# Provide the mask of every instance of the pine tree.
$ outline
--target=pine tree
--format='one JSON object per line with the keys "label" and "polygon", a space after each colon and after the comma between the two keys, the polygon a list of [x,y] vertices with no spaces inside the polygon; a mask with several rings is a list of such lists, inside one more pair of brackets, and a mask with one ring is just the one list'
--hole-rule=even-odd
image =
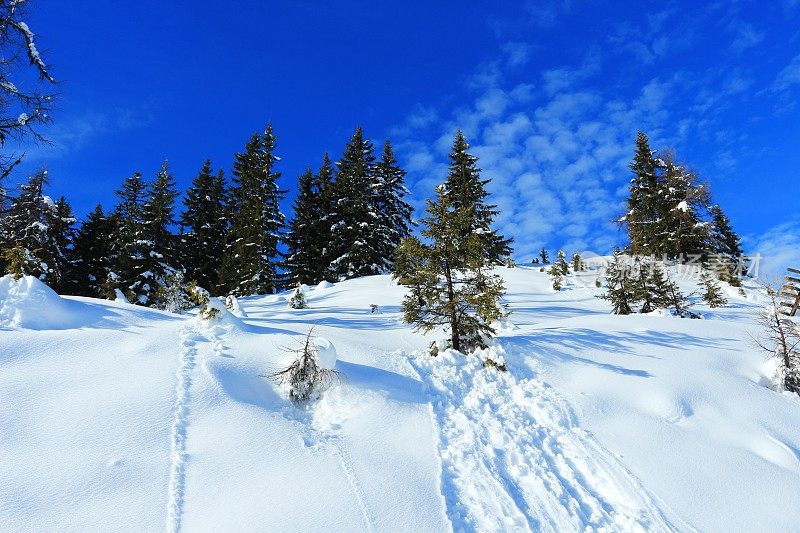
{"label": "pine tree", "polygon": [[378,230],[378,192],[379,186],[375,173],[375,159],[373,144],[364,137],[362,128],[358,127],[354,133],[337,165],[336,179],[332,187],[332,194],[336,203],[331,218],[331,271],[338,280],[382,273],[385,265],[381,256],[380,237]]}
{"label": "pine tree", "polygon": [[233,173],[233,185],[230,196],[230,227],[220,272],[220,284],[227,292],[239,295],[274,293],[281,281],[278,272],[280,257],[278,246],[286,220],[278,207],[286,192],[279,189],[277,183],[281,174],[273,169],[278,159],[274,153],[276,140],[270,123],[263,135],[253,134],[243,153],[236,154]]}
{"label": "pine tree", "polygon": [[727,300],[724,295],[721,289],[712,276],[704,269],[700,275],[700,284],[703,288],[702,298],[709,307],[714,308],[723,306],[727,304]]}
{"label": "pine tree", "polygon": [[477,166],[477,157],[468,153],[469,145],[460,130],[458,130],[449,156],[450,161],[447,187],[455,209],[466,209],[470,218],[466,231],[481,234],[480,240],[484,243],[487,261],[493,265],[502,265],[505,257],[511,255],[512,251],[511,247],[512,239],[501,236],[497,230],[491,229],[491,223],[498,212],[495,205],[487,204],[485,200],[488,196],[485,186],[491,181],[481,179],[480,170]]}
{"label": "pine tree", "polygon": [[402,304],[405,320],[421,331],[428,331],[444,325],[450,328],[449,346],[458,351],[468,352],[485,345],[484,338],[495,334],[490,324],[503,316],[499,302],[504,290],[502,280],[497,276],[488,272],[491,262],[490,245],[500,242],[496,232],[491,229],[495,208],[484,203],[486,195],[472,156],[466,156],[466,143],[459,131],[453,147],[450,169],[445,183],[437,187],[435,200],[427,202],[427,216],[422,221],[422,235],[430,242],[426,245],[413,236],[405,239],[399,248],[395,275],[401,283],[410,288]]}
{"label": "pine tree", "polygon": [[627,227],[630,243],[631,254],[640,255],[658,255],[658,251],[653,249],[653,244],[657,241],[656,234],[657,230],[655,226],[658,216],[657,204],[659,164],[650,147],[648,137],[640,130],[637,134],[635,155],[629,166],[634,175],[630,182],[626,214],[618,220]]}
{"label": "pine tree", "polygon": [[743,251],[740,237],[735,233],[728,218],[719,205],[714,205],[709,210],[711,220],[707,247],[709,251],[708,257],[710,266],[715,272],[720,280],[728,282],[731,286],[742,287],[740,277],[744,262]]}
{"label": "pine tree", "polygon": [[303,309],[307,308],[307,304],[303,290],[301,284],[298,284],[289,302],[289,307],[293,309]]}
{"label": "pine tree", "polygon": [[115,210],[111,218],[114,224],[114,236],[111,249],[111,267],[106,278],[101,284],[101,290],[104,297],[111,299],[116,299],[115,289],[119,289],[129,301],[134,301],[136,295],[131,292],[131,288],[144,270],[141,242],[144,238],[142,213],[147,193],[146,184],[138,171],[131,176],[125,179],[120,189],[116,191],[118,202]]}
{"label": "pine tree", "polygon": [[549,255],[547,251],[543,246],[539,254],[540,259],[542,264],[544,265],[549,263]]}
{"label": "pine tree", "polygon": [[686,258],[690,256],[703,256],[707,253],[708,229],[702,215],[707,208],[709,196],[707,188],[697,182],[697,177],[684,166],[674,162],[672,156],[666,156],[662,160],[664,169],[662,179],[658,187],[657,222],[655,226],[658,230],[652,238],[654,253],[672,258]]}
{"label": "pine tree", "polygon": [[184,200],[185,209],[180,220],[183,231],[181,238],[181,265],[184,269],[186,279],[195,281],[201,286],[216,290],[219,284],[219,272],[225,247],[228,221],[226,211],[226,189],[224,173],[221,169],[214,175],[210,159],[206,160],[186,193]]}
{"label": "pine tree", "polygon": [[554,291],[560,291],[562,287],[563,279],[563,269],[558,266],[559,265],[553,264],[550,268],[548,272],[552,282],[552,287]]}
{"label": "pine tree", "polygon": [[12,202],[8,216],[3,220],[2,237],[4,249],[19,247],[26,258],[25,273],[36,277],[51,286],[58,287],[62,282],[67,264],[66,250],[61,249],[59,239],[64,236],[54,234],[54,230],[58,230],[58,224],[64,225],[65,221],[57,220],[59,207],[44,193],[44,188],[47,183],[47,171],[40,171],[30,177],[27,183],[21,186],[20,193]]}
{"label": "pine tree", "polygon": [[606,283],[608,288],[606,293],[601,297],[610,301],[612,305],[612,313],[620,315],[627,315],[632,313],[632,307],[639,301],[636,292],[635,278],[631,277],[631,269],[622,258],[620,254],[615,254],[613,259],[606,271]]}
{"label": "pine tree", "polygon": [[579,272],[584,270],[582,259],[579,253],[575,252],[572,257],[572,263],[573,271],[575,272]]}
{"label": "pine tree", "polygon": [[74,226],[76,219],[71,207],[63,195],[55,203],[48,214],[48,220],[49,232],[52,236],[54,244],[54,259],[57,264],[57,269],[61,274],[58,280],[53,282],[52,288],[60,294],[76,294],[77,288],[74,282],[74,264],[75,260],[73,244],[75,237],[75,231]]}
{"label": "pine tree", "polygon": [[5,249],[2,255],[5,263],[4,273],[10,275],[16,282],[29,272],[29,270],[35,268],[35,263],[27,250],[17,243],[11,247]]}
{"label": "pine tree", "polygon": [[74,289],[74,294],[82,296],[98,297],[102,296],[102,284],[107,278],[112,265],[112,241],[115,231],[115,221],[104,213],[102,207],[99,203],[81,223],[76,233],[74,241],[74,259],[71,285]]}
{"label": "pine tree", "polygon": [[405,171],[398,166],[396,157],[389,141],[386,139],[381,159],[375,166],[375,176],[377,191],[378,230],[376,233],[379,253],[383,262],[383,270],[391,271],[394,266],[396,250],[402,240],[410,235],[412,223],[411,216],[412,208],[403,198],[410,193],[404,184]]}
{"label": "pine tree", "polygon": [[563,275],[567,275],[569,272],[569,265],[566,260],[566,256],[564,250],[558,250],[557,255],[557,261],[556,265],[559,269]]}
{"label": "pine tree", "polygon": [[319,246],[319,237],[317,230],[319,225],[320,215],[318,208],[320,201],[319,194],[315,188],[315,177],[310,167],[298,179],[298,195],[293,204],[294,215],[289,227],[289,231],[285,240],[287,245],[286,264],[291,280],[297,284],[303,283],[311,284],[321,282],[320,272],[321,250]]}
{"label": "pine tree", "polygon": [[327,153],[325,153],[320,167],[315,176],[313,188],[317,202],[315,210],[318,214],[318,219],[314,225],[315,242],[311,247],[318,251],[318,259],[315,265],[315,283],[323,280],[334,281],[337,279],[329,266],[335,258],[336,251],[332,245],[333,235],[331,227],[334,222],[337,204],[333,185],[335,177],[334,167]]}
{"label": "pine tree", "polygon": [[176,238],[169,228],[175,223],[174,214],[175,201],[178,195],[174,178],[169,169],[168,162],[165,161],[150,186],[146,203],[142,207],[142,238],[139,243],[141,247],[141,271],[130,288],[139,303],[156,306],[156,293],[167,284],[167,278],[175,273],[178,254]]}

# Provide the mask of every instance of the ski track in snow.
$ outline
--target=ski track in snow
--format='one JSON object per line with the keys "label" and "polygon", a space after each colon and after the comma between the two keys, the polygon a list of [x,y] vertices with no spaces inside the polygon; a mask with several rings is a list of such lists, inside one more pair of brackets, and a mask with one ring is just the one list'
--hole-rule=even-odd
{"label": "ski track in snow", "polygon": [[[434,416],[439,436],[442,467],[442,491],[454,531],[670,531],[690,529],[666,516],[645,489],[621,463],[578,426],[570,406],[553,389],[533,376],[527,376],[528,370],[511,366],[509,373],[484,369],[477,357],[443,361],[422,355],[408,360],[430,392]],[[523,375],[515,379],[515,371]]]}
{"label": "ski track in snow", "polygon": [[373,524],[373,519],[369,510],[364,489],[356,474],[352,464],[352,460],[348,452],[342,446],[338,437],[334,436],[327,441],[331,443],[337,455],[342,468],[345,473],[349,483],[352,488],[360,509],[364,521],[365,531],[371,533],[374,531]]}
{"label": "ski track in snow", "polygon": [[192,382],[192,371],[195,367],[197,354],[196,341],[204,339],[193,326],[187,325],[180,328],[181,344],[179,366],[176,374],[177,378],[171,441],[171,466],[168,492],[169,498],[166,521],[166,530],[170,533],[177,533],[180,529],[185,492],[186,447],[190,393],[190,389]]}

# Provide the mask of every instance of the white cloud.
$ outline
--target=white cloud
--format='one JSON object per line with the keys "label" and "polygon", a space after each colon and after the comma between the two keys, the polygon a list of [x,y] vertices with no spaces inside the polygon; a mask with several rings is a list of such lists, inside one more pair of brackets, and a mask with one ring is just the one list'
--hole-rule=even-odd
{"label": "white cloud", "polygon": [[800,268],[800,216],[796,216],[783,223],[775,226],[759,236],[747,239],[746,243],[748,251],[751,255],[760,254],[762,258],[760,263],[759,274],[768,278],[780,277],[785,274],[787,267]]}
{"label": "white cloud", "polygon": [[800,84],[800,55],[798,55],[784,68],[783,68],[776,78],[773,87],[780,91],[785,90],[796,84]]}

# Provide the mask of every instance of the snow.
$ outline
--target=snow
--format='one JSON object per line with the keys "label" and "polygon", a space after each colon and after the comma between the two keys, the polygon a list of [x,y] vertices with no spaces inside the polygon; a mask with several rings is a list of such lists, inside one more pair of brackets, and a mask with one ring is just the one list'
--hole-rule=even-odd
{"label": "snow", "polygon": [[316,337],[318,338],[314,338],[314,344],[316,349],[317,359],[317,363],[321,368],[328,369],[334,369],[337,361],[337,352],[334,345],[327,339]]}
{"label": "snow", "polygon": [[[209,302],[220,313],[212,320],[176,315],[125,303],[57,295],[35,278],[0,278],[0,525],[8,531],[417,531],[795,531],[800,515],[800,397],[770,389],[776,366],[750,345],[761,296],[746,282],[746,297],[722,284],[730,304],[712,310],[697,302],[693,308],[704,320],[681,319],[665,314],[611,316],[608,302],[597,298],[595,264],[584,273],[566,275],[562,291],[552,293],[548,276],[534,268],[497,269],[505,278],[510,316],[498,326],[499,337],[488,348],[468,357],[445,348],[433,359],[427,349],[442,333],[421,336],[400,321],[403,290],[384,275],[316,286],[311,309],[285,309],[286,294],[238,298],[242,316],[234,316],[218,298]],[[312,329],[322,365],[343,376],[310,405],[292,406],[281,386],[264,377],[289,364],[294,349]],[[697,286],[693,278],[670,266],[669,273],[687,294]],[[507,372],[484,366],[486,358],[507,365]],[[369,304],[380,305],[382,314],[370,314]]]}

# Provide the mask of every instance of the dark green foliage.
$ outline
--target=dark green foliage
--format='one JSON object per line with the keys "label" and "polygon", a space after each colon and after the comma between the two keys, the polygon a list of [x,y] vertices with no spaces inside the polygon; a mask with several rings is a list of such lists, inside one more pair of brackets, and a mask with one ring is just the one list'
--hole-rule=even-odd
{"label": "dark green foliage", "polygon": [[549,255],[547,251],[543,246],[539,254],[540,259],[542,264],[548,264],[549,262]]}
{"label": "dark green foliage", "polygon": [[35,276],[52,287],[60,288],[68,268],[67,248],[70,237],[69,227],[73,220],[68,205],[63,201],[60,207],[44,194],[44,188],[47,183],[47,171],[40,171],[30,177],[27,183],[21,186],[19,195],[13,200],[7,217],[3,218],[0,230],[0,238],[4,249],[20,247],[25,258],[24,269],[26,274]]}
{"label": "dark green foliage", "polygon": [[18,280],[28,273],[28,271],[34,267],[34,263],[26,251],[20,244],[16,244],[11,247],[5,249],[2,255],[5,265],[4,273],[12,276],[14,280]]}
{"label": "dark green foliage", "polygon": [[61,294],[76,294],[76,287],[74,281],[74,250],[73,245],[76,234],[74,226],[76,219],[71,207],[63,195],[51,207],[48,217],[48,231],[52,236],[54,247],[54,260],[58,264],[57,269],[61,274],[58,280],[54,280],[51,286],[55,291]]}
{"label": "dark green foliage", "polygon": [[225,177],[223,171],[213,172],[210,160],[206,160],[187,191],[183,201],[185,209],[181,216],[180,221],[183,232],[180,237],[181,265],[184,269],[186,279],[194,280],[201,286],[216,289],[219,284],[219,272],[225,247],[227,229]]}
{"label": "dark green foliage", "polygon": [[572,267],[574,272],[579,272],[584,270],[582,259],[579,253],[575,252],[572,257]]}
{"label": "dark green foliage", "polygon": [[74,241],[74,258],[71,277],[71,287],[75,295],[97,297],[102,296],[102,284],[107,278],[112,265],[112,241],[114,237],[116,223],[113,218],[104,214],[102,207],[99,203],[81,223],[76,233]]}
{"label": "dark green foliage", "polygon": [[554,291],[560,291],[562,287],[564,271],[559,265],[555,264],[550,267],[548,273],[552,282],[552,287]]}
{"label": "dark green foliage", "polygon": [[610,301],[612,306],[612,310],[613,314],[626,315],[633,313],[632,307],[638,303],[635,280],[631,276],[631,267],[622,258],[620,254],[615,254],[613,260],[609,265],[606,272],[606,279],[607,291],[602,297]]}
{"label": "dark green foliage", "polygon": [[101,290],[104,296],[111,299],[115,299],[115,289],[119,289],[130,301],[136,300],[136,295],[131,292],[134,284],[140,279],[144,270],[142,242],[144,238],[143,210],[147,195],[146,183],[142,179],[141,174],[137,172],[125,179],[120,189],[116,191],[118,202],[112,219],[115,223],[114,236],[111,252],[112,266],[106,278],[102,284]]}
{"label": "dark green foliage", "polygon": [[322,214],[320,209],[321,199],[321,193],[316,185],[316,179],[310,167],[300,177],[298,183],[298,195],[294,202],[293,207],[294,216],[289,227],[289,231],[285,240],[287,245],[286,264],[291,280],[297,284],[302,283],[311,284],[320,282],[324,277],[324,269],[325,265],[322,253],[325,243],[321,241],[319,231]]}
{"label": "dark green foliage", "polygon": [[634,176],[631,182],[626,214],[619,219],[627,228],[630,241],[629,248],[630,252],[637,255],[686,260],[692,255],[706,259],[710,254],[725,253],[732,257],[741,253],[741,245],[720,207],[710,205],[711,196],[707,185],[698,182],[697,176],[684,165],[677,163],[671,153],[656,158],[644,133],[638,132],[635,154],[630,166]]}
{"label": "dark green foliage", "polygon": [[332,232],[330,248],[331,272],[337,280],[382,273],[385,267],[380,248],[380,237],[378,233],[379,216],[377,211],[379,187],[375,173],[375,160],[373,144],[364,138],[363,131],[360,126],[354,133],[337,165],[336,180],[332,187],[332,194],[335,199],[334,211],[329,218]]}
{"label": "dark green foliage", "polygon": [[[501,241],[491,227],[494,212],[492,207],[485,204],[484,181],[480,179],[472,156],[465,157],[466,143],[459,131],[450,156],[452,161],[446,183],[437,187],[435,200],[427,202],[427,217],[422,220],[422,234],[430,244],[423,243],[415,237],[406,238],[399,247],[395,275],[401,284],[408,286],[409,290],[403,302],[404,319],[421,331],[429,331],[444,325],[450,330],[449,346],[458,351],[469,352],[478,347],[485,347],[485,338],[495,333],[490,324],[504,315],[499,303],[504,290],[501,278],[488,272],[491,262],[487,249]],[[486,231],[473,231],[479,227]],[[464,202],[469,198],[473,199],[471,203]]]}
{"label": "dark green foliage", "polygon": [[720,287],[717,283],[712,275],[704,269],[701,273],[700,278],[700,283],[703,289],[702,298],[709,307],[714,308],[723,306],[727,304],[727,300],[724,295]]}
{"label": "dark green foliage", "polygon": [[569,272],[569,265],[566,260],[566,256],[564,250],[558,250],[557,255],[557,260],[556,265],[563,275],[567,275]]}
{"label": "dark green foliage", "polygon": [[396,250],[402,240],[410,235],[412,223],[411,219],[412,207],[403,199],[406,195],[410,194],[404,183],[405,177],[405,171],[398,166],[396,157],[388,139],[384,144],[382,156],[375,166],[375,179],[377,190],[377,201],[378,227],[376,232],[377,246],[384,270],[388,271],[392,270],[394,266]]}
{"label": "dark green foliage", "polygon": [[272,126],[268,125],[263,135],[253,134],[243,153],[236,154],[233,172],[233,185],[230,196],[230,227],[227,244],[220,271],[220,285],[229,293],[241,295],[273,293],[279,286],[278,266],[280,257],[278,246],[285,224],[285,220],[278,205],[286,193],[276,185],[281,173],[274,170],[277,159],[274,153],[276,141]]}

